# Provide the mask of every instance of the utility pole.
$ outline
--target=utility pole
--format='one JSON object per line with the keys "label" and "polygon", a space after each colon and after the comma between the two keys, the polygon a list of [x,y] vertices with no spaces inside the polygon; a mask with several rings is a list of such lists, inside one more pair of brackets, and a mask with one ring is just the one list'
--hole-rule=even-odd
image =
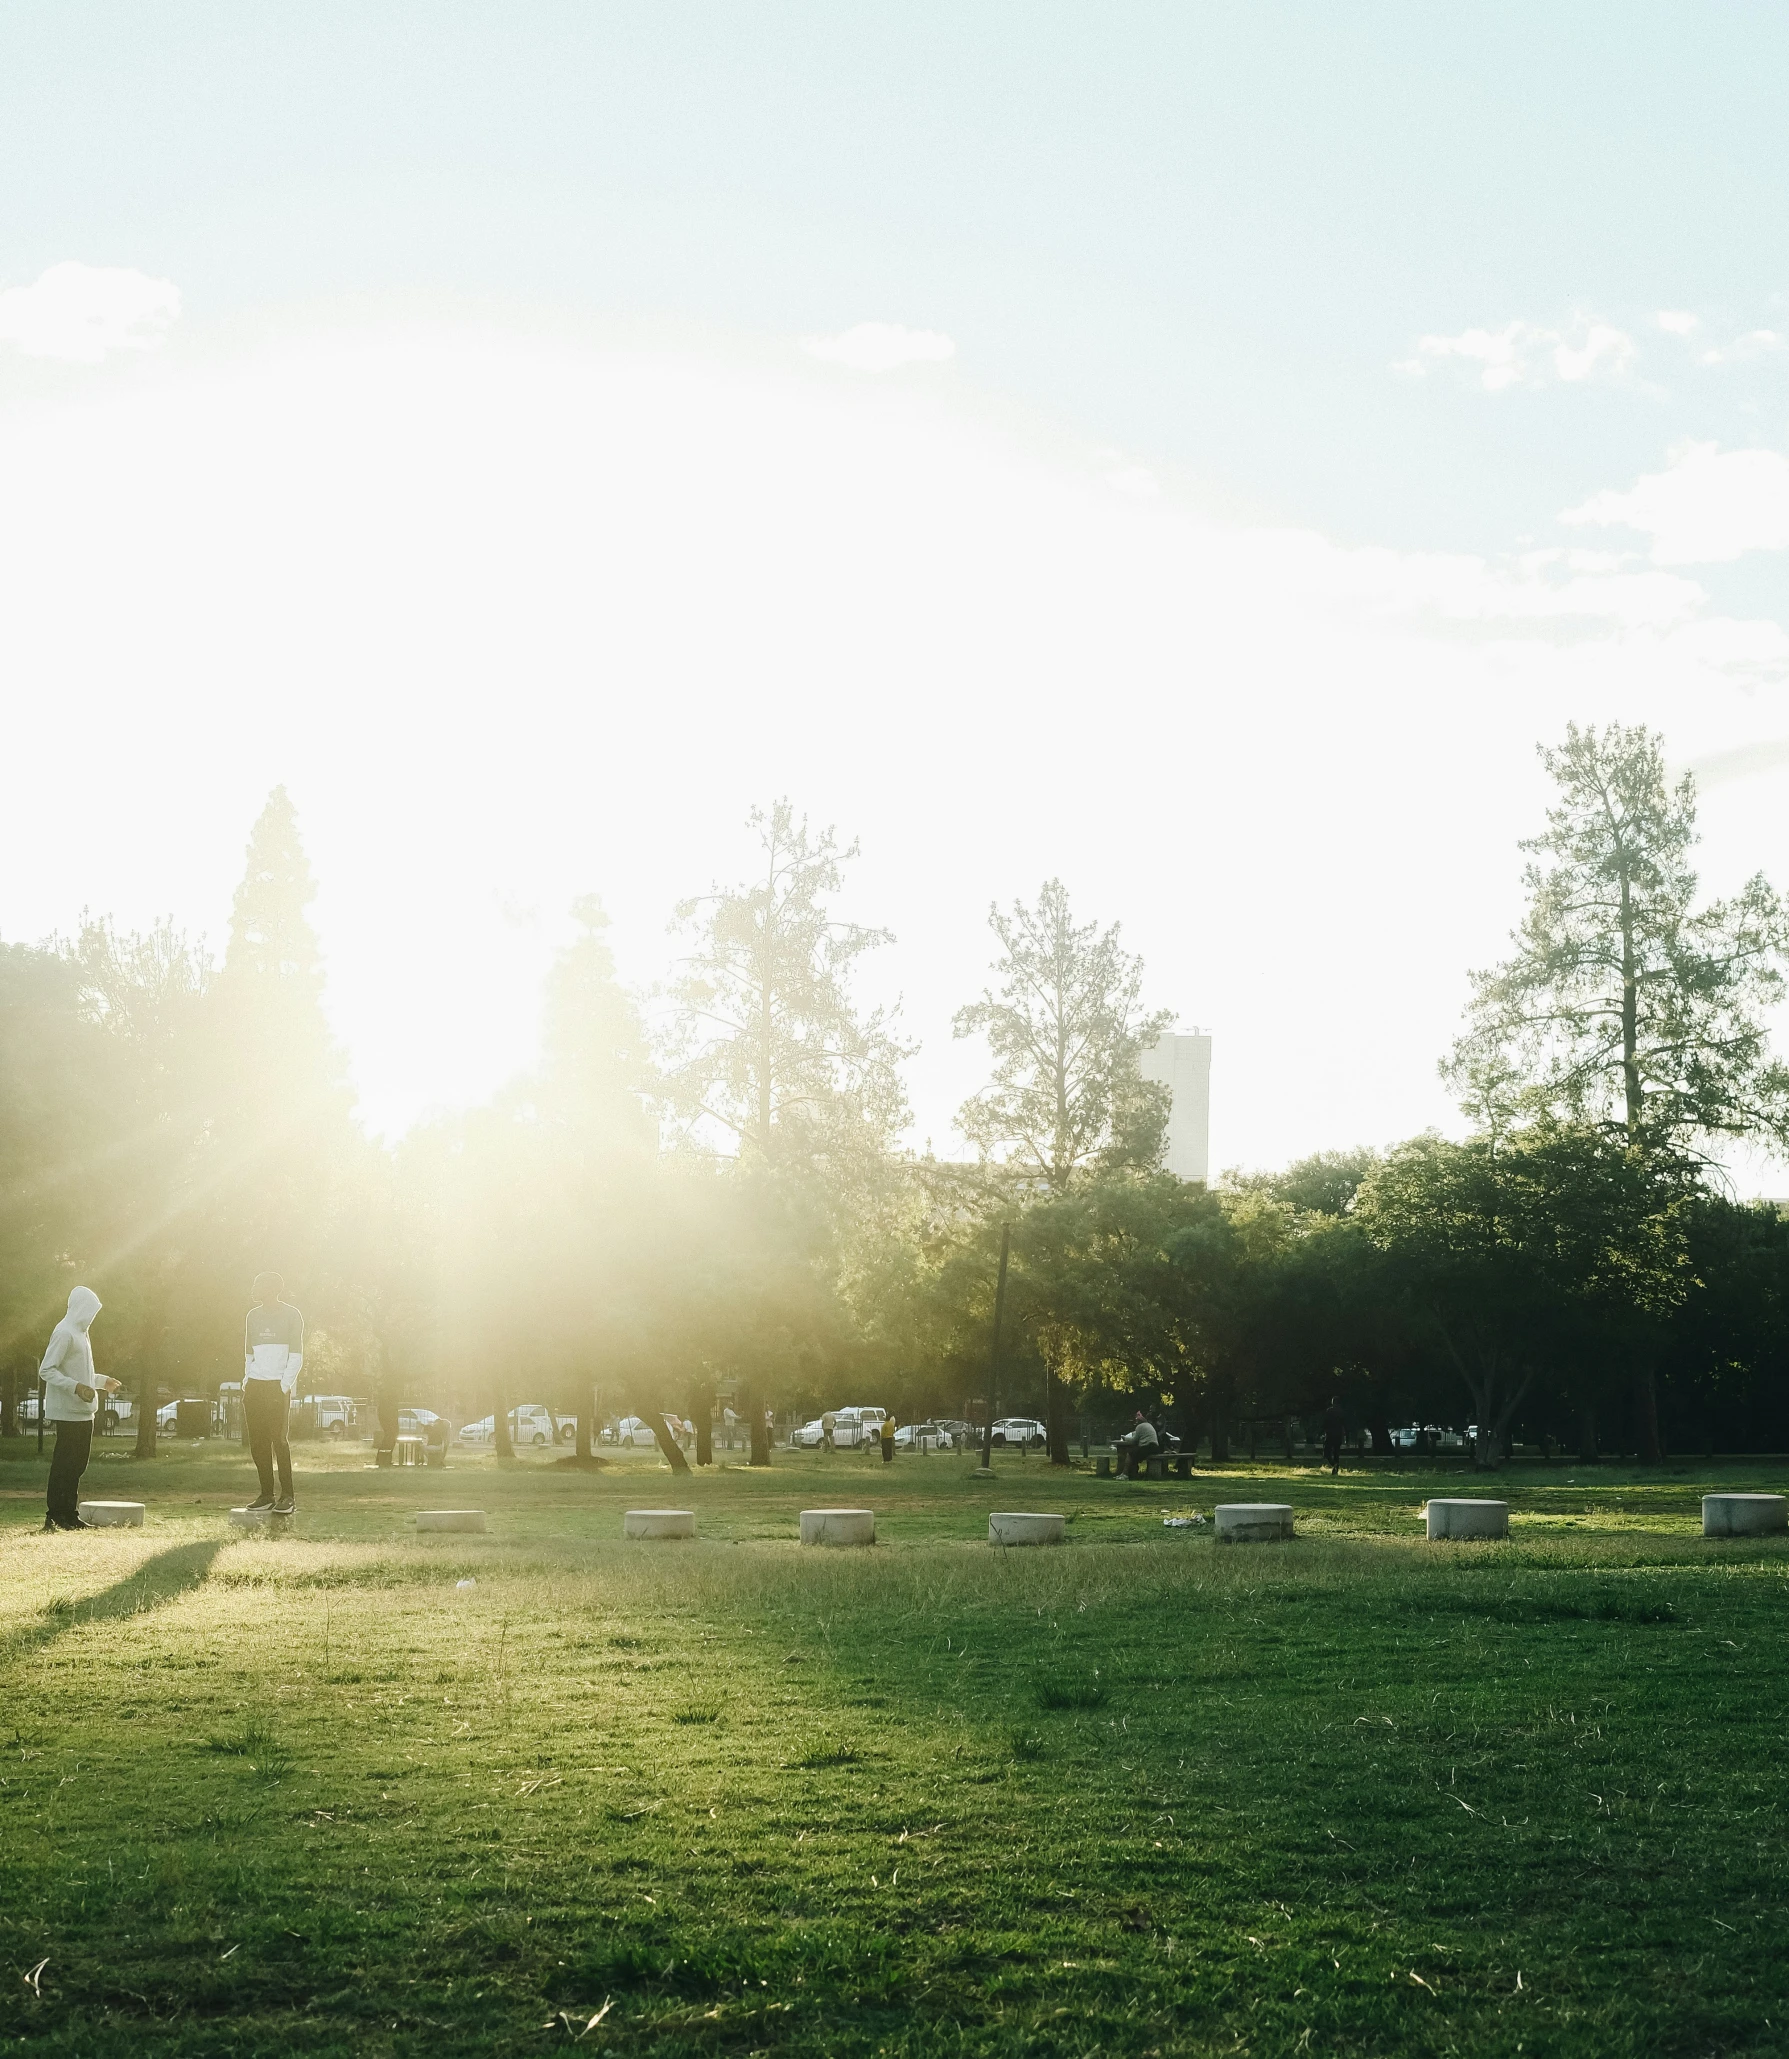
{"label": "utility pole", "polygon": [[989,1380],[988,1415],[984,1430],[981,1472],[991,1472],[991,1458],[993,1427],[997,1411],[998,1375],[1002,1321],[1007,1278],[1010,1240],[1010,1224],[1003,1224],[1000,1250],[994,1311]]}

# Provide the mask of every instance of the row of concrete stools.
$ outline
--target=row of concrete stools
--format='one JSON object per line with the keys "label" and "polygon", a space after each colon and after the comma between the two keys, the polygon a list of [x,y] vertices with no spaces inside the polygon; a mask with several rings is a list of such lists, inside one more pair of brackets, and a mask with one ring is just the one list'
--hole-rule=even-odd
{"label": "row of concrete stools", "polygon": [[[1702,1497],[1703,1534],[1708,1537],[1764,1536],[1789,1531],[1789,1496],[1765,1493],[1738,1493]],[[1424,1511],[1429,1539],[1495,1539],[1509,1536],[1509,1504],[1503,1500],[1434,1497]],[[1287,1503],[1223,1504],[1214,1509],[1214,1533],[1218,1543],[1276,1541],[1294,1536],[1294,1510]],[[875,1515],[869,1509],[812,1509],[799,1513],[800,1542],[815,1545],[867,1545],[875,1542]],[[989,1515],[989,1541],[1008,1546],[1063,1543],[1067,1517],[1055,1512],[994,1512]],[[623,1513],[623,1538],[645,1540],[692,1538],[697,1534],[696,1514],[691,1510],[637,1509]],[[414,1521],[419,1532],[485,1533],[487,1525],[483,1509],[417,1511]],[[83,1501],[78,1506],[83,1519],[94,1527],[141,1526],[146,1504],[132,1501]],[[291,1519],[266,1510],[242,1508],[229,1512],[238,1527],[282,1530]]]}

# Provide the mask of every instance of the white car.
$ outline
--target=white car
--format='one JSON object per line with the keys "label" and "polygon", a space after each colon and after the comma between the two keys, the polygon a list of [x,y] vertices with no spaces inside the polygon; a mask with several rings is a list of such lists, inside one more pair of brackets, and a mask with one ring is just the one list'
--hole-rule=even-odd
{"label": "white car", "polygon": [[[656,1449],[657,1440],[650,1426],[641,1418],[631,1415],[621,1419],[616,1426],[613,1441],[625,1449]],[[665,1411],[663,1420],[674,1441],[682,1445],[690,1444],[695,1434],[693,1423]]]}
{"label": "white car", "polygon": [[[835,1449],[854,1449],[877,1442],[887,1413],[886,1409],[871,1407],[849,1407],[830,1412],[833,1420],[832,1441]],[[824,1417],[814,1420],[791,1434],[790,1444],[813,1448],[824,1443]]]}
{"label": "white car", "polygon": [[[553,1443],[559,1435],[559,1426],[549,1409],[537,1404],[522,1404],[508,1410],[507,1417],[512,1445],[541,1447]],[[495,1420],[492,1414],[462,1427],[458,1434],[461,1442],[470,1445],[492,1445],[495,1441]]]}
{"label": "white car", "polygon": [[426,1436],[430,1426],[441,1419],[437,1413],[423,1407],[401,1409],[398,1418],[398,1431],[400,1435]]}
{"label": "white car", "polygon": [[300,1407],[312,1410],[315,1435],[339,1441],[354,1433],[356,1425],[356,1404],[353,1398],[343,1395],[312,1394],[301,1397]]}
{"label": "white car", "polygon": [[1046,1426],[1036,1419],[1008,1417],[995,1421],[992,1431],[992,1445],[999,1446],[1039,1447],[1047,1442]]}
{"label": "white car", "polygon": [[937,1422],[927,1421],[902,1425],[895,1431],[894,1442],[897,1450],[951,1450],[955,1441],[949,1429]]}

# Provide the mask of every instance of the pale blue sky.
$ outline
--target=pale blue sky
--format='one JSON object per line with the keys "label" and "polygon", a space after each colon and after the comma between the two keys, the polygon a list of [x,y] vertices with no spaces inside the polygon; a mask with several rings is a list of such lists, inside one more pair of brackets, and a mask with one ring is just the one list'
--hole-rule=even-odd
{"label": "pale blue sky", "polygon": [[521,297],[784,332],[836,328],[869,315],[949,332],[966,375],[1186,472],[1230,503],[1355,541],[1496,550],[1593,491],[1656,465],[1673,437],[1783,441],[1787,363],[1712,376],[1651,352],[1651,390],[1541,391],[1487,399],[1449,379],[1413,386],[1388,373],[1419,335],[1596,314],[1638,334],[1658,308],[1694,310],[1723,332],[1788,325],[1789,11],[1776,4],[1284,5],[853,5],[504,4],[104,5],[13,0],[0,21],[0,280],[16,284],[69,254],[173,277],[197,320],[256,303],[398,289]]}
{"label": "pale blue sky", "polygon": [[[1261,1163],[1454,1119],[1433,1074],[1466,988],[1517,912],[1517,844],[1544,804],[1532,748],[1572,719],[1653,721],[1683,762],[1708,762],[1709,879],[1789,872],[1789,11],[1779,4],[936,5],[234,4],[12,0],[0,10],[0,590],[16,752],[58,765],[81,730],[88,827],[47,869],[36,788],[0,819],[0,936],[67,928],[84,904],[219,931],[257,797],[287,780],[316,856],[333,1003],[376,1123],[489,1087],[528,1056],[538,973],[574,893],[602,890],[633,977],[662,972],[670,903],[743,865],[744,809],[781,791],[865,840],[857,912],[901,933],[877,978],[908,997],[918,1135],[940,1143],[979,1063],[947,1027],[986,966],[985,907],[1061,872],[1087,914],[1124,917],[1160,1002],[1218,1032],[1213,1129],[1219,1161]],[[829,342],[865,322],[928,333],[889,371]]]}

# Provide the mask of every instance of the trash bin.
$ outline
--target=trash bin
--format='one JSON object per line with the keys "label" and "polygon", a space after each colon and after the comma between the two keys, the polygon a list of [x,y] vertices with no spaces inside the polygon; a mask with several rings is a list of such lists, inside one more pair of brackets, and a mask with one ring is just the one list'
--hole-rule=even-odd
{"label": "trash bin", "polygon": [[183,1398],[178,1401],[176,1415],[176,1433],[179,1438],[207,1438],[210,1434],[212,1409],[209,1400]]}

